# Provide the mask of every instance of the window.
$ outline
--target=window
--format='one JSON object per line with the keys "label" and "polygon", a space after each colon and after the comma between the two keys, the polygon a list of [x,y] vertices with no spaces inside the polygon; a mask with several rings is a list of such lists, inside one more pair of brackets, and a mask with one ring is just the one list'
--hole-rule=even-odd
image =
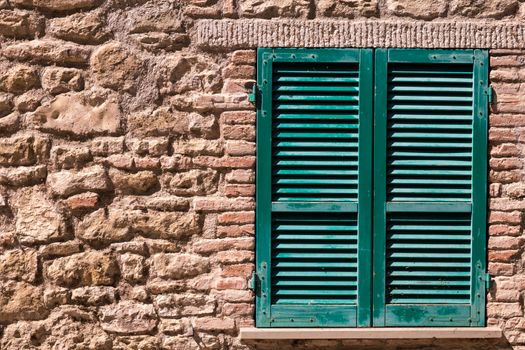
{"label": "window", "polygon": [[488,54],[482,50],[347,49],[260,49],[258,53],[256,261],[256,325],[260,327],[481,326],[485,323],[486,247],[486,205]]}

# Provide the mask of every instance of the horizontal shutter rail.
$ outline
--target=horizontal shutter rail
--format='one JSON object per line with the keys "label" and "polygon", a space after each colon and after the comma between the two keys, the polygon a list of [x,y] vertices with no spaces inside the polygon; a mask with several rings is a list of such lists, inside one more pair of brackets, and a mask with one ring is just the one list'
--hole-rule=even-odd
{"label": "horizontal shutter rail", "polygon": [[390,202],[386,204],[386,208],[387,212],[462,212],[467,213],[472,211],[472,204],[468,202],[463,203],[461,202],[453,202],[449,203],[445,202],[438,203],[438,202],[421,203],[421,202]]}
{"label": "horizontal shutter rail", "polygon": [[474,59],[474,50],[447,50],[447,52],[442,52],[417,49],[401,49],[397,50],[388,50],[388,62],[397,63],[408,63],[415,66],[427,64],[439,64],[464,63],[473,63]]}
{"label": "horizontal shutter rail", "polygon": [[348,212],[357,213],[358,209],[358,204],[355,202],[333,202],[335,201],[327,202],[304,202],[294,201],[292,202],[272,202],[272,212],[298,212],[296,211],[305,212]]}
{"label": "horizontal shutter rail", "polygon": [[292,48],[288,49],[284,48],[274,52],[271,56],[274,62],[285,63],[309,62],[310,63],[329,63],[331,64],[339,62],[344,63],[355,62],[359,62],[359,50],[337,49],[333,49],[325,48],[321,50],[315,50],[315,54],[308,49],[294,49]]}

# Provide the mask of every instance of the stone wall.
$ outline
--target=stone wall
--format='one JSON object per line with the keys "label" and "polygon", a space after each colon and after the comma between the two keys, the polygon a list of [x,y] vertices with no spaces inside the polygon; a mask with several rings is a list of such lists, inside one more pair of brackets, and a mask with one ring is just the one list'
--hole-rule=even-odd
{"label": "stone wall", "polygon": [[506,339],[495,341],[297,342],[241,343],[237,337],[239,327],[253,325],[253,294],[246,288],[254,260],[254,213],[255,113],[245,94],[255,75],[255,50],[197,46],[195,22],[200,19],[294,18],[307,21],[327,17],[341,19],[393,18],[408,21],[442,19],[464,21],[470,18],[519,22],[525,20],[525,2],[512,0],[333,0],[0,0],[0,349],[181,349],[243,349],[442,348],[525,349],[523,222],[525,207],[525,180],[523,174],[525,154],[525,50],[491,50],[491,79],[497,93],[490,121],[490,272],[496,277],[489,294],[488,321],[505,329]]}

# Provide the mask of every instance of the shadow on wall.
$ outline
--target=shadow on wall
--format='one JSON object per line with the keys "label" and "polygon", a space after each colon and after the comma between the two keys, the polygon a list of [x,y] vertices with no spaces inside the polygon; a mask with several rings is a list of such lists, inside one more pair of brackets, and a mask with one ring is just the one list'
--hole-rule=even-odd
{"label": "shadow on wall", "polygon": [[375,340],[295,340],[291,341],[287,340],[257,341],[244,341],[243,343],[252,349],[257,350],[362,350],[445,350],[475,350],[510,350],[513,348],[505,338],[499,339],[461,339],[457,340],[451,339],[431,339],[417,340],[413,339]]}

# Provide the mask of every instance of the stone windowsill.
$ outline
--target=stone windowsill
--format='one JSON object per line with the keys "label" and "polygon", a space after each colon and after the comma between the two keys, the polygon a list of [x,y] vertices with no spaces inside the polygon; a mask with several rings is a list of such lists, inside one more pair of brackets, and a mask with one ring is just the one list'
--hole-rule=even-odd
{"label": "stone windowsill", "polygon": [[457,339],[502,338],[502,329],[494,327],[470,327],[472,328],[446,327],[441,328],[435,327],[423,327],[419,328],[240,328],[240,338],[244,340],[276,340],[280,339],[284,340],[329,339],[435,339]]}

